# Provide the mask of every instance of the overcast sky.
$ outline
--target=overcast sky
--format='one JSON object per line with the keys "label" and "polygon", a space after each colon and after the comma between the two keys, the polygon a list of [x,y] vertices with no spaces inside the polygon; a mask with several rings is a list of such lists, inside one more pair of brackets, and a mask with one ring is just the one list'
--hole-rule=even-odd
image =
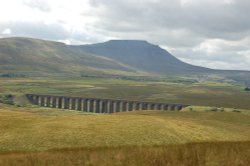
{"label": "overcast sky", "polygon": [[186,62],[207,67],[219,69],[243,69],[250,70],[250,0],[2,0],[0,3],[0,37],[7,37],[18,36],[38,38],[60,41],[70,44],[81,44],[101,42],[112,39],[135,39],[144,40],[161,46],[180,59]]}

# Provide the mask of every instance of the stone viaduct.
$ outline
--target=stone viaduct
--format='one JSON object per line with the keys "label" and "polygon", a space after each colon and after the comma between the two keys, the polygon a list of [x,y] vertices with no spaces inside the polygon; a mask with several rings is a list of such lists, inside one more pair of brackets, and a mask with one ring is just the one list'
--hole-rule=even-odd
{"label": "stone viaduct", "polygon": [[26,94],[27,99],[32,103],[30,104],[38,105],[38,106],[55,108],[62,109],[66,109],[82,111],[96,113],[108,113],[123,112],[137,110],[165,110],[178,111],[185,107],[189,106],[190,105],[176,104],[171,104],[154,102],[136,101],[123,100],[107,99],[77,97],[57,96],[48,95],[30,94]]}

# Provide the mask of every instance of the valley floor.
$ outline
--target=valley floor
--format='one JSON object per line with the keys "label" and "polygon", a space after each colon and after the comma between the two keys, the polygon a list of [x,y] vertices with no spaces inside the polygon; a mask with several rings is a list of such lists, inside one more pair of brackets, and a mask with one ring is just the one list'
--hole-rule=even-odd
{"label": "valley floor", "polygon": [[1,101],[1,95],[8,94],[16,95],[15,103],[23,105],[22,100],[18,97],[24,94],[44,94],[53,95],[76,96],[84,97],[120,99],[163,102],[170,103],[178,103],[192,105],[198,105],[214,107],[218,107],[242,109],[246,109],[250,110],[250,104],[249,100],[250,96],[250,92],[243,91],[245,87],[224,78],[219,78],[215,77],[203,82],[197,82],[197,78],[193,77],[171,77],[161,78],[155,77],[145,79],[141,78],[136,78],[137,80],[132,80],[133,78],[122,79],[108,78],[58,78],[35,77],[31,78],[0,78],[0,103]]}

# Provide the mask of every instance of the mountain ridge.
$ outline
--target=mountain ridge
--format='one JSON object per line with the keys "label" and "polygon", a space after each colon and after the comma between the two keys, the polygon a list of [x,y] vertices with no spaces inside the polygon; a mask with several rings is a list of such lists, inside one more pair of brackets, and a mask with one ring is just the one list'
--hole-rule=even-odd
{"label": "mountain ridge", "polygon": [[81,45],[67,45],[64,43],[39,39],[18,37],[13,37],[11,38],[0,38],[0,74],[7,73],[19,73],[30,76],[44,76],[65,75],[69,76],[90,75],[122,75],[133,76],[170,75],[219,73],[234,73],[239,74],[250,73],[247,71],[239,71],[217,70],[191,65],[182,61],[170,54],[167,50],[163,49],[157,45],[152,44],[144,40],[112,40],[101,43]]}

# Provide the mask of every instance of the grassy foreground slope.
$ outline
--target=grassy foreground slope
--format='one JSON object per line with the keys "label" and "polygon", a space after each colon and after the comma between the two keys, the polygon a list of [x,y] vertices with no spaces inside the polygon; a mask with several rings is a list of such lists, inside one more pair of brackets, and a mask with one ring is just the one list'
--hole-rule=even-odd
{"label": "grassy foreground slope", "polygon": [[25,108],[0,105],[0,131],[1,135],[0,140],[0,165],[67,165],[184,165],[250,165],[250,113],[246,111],[238,112],[197,112],[183,111],[179,112],[161,111],[138,111],[114,114],[110,115],[98,114],[91,114],[74,111],[67,111],[33,107]]}
{"label": "grassy foreground slope", "polygon": [[21,151],[29,151],[46,150],[55,148],[78,147],[102,147],[136,145],[140,146],[177,144],[190,142],[211,141],[250,141],[250,114],[247,112],[186,112],[152,111],[139,111],[108,115],[98,114],[91,114],[74,111],[60,111],[51,109],[33,108],[12,108],[1,106],[0,111],[0,131],[1,135],[0,140],[0,152]]}
{"label": "grassy foreground slope", "polygon": [[193,143],[163,146],[144,146],[112,147],[90,148],[72,148],[58,149],[42,152],[20,153],[13,153],[0,155],[0,165],[9,166],[16,166],[14,165],[23,166],[67,166],[71,165],[78,166],[99,166],[97,165],[106,166],[116,165],[123,166],[131,165],[136,166],[160,166],[164,165],[169,166],[179,166],[181,165],[190,166],[245,166],[250,165],[250,141],[246,142],[215,142]]}

